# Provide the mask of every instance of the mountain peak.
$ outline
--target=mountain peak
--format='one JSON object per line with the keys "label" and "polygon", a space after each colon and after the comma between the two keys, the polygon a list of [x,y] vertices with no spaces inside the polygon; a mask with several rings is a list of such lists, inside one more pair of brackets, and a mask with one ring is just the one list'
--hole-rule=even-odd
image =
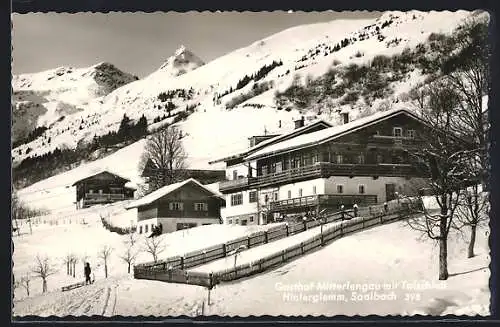
{"label": "mountain peak", "polygon": [[173,77],[182,75],[199,67],[205,64],[201,59],[183,45],[181,45],[175,52],[173,56],[170,57],[160,66],[159,71],[166,72]]}

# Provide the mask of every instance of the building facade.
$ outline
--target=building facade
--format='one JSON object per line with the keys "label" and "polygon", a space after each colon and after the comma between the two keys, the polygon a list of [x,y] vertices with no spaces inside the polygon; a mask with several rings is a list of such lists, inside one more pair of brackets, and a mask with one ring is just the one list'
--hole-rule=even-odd
{"label": "building facade", "polygon": [[137,232],[141,234],[150,234],[156,226],[161,227],[162,233],[167,233],[188,228],[204,225],[222,223],[220,210],[224,205],[224,198],[219,194],[207,188],[196,180],[191,178],[182,182],[168,185],[157,190],[136,201],[128,206],[127,209],[137,208]]}
{"label": "building facade", "polygon": [[411,196],[426,187],[428,174],[410,154],[421,145],[417,133],[424,133],[427,128],[421,120],[409,111],[401,109],[379,113],[350,122],[344,117],[344,125],[334,126],[318,125],[310,130],[301,127],[299,132],[294,132],[270,140],[262,147],[250,150],[242,156],[222,159],[226,162],[228,180],[220,183],[220,191],[226,195],[227,206],[221,213],[226,224],[262,224],[289,216],[308,213],[315,217],[322,210],[337,210],[342,205],[348,207],[354,204],[365,205],[381,203],[395,199],[399,193]]}
{"label": "building facade", "polygon": [[135,190],[134,188],[125,186],[130,181],[127,179],[116,174],[106,171],[102,171],[86,177],[75,182],[72,186],[76,187],[76,208],[80,209],[89,207],[93,205],[104,204],[133,199]]}

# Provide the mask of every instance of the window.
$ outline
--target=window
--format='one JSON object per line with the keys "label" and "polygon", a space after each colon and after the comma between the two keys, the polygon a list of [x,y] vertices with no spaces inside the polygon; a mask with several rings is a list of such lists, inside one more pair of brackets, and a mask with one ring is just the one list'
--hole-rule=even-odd
{"label": "window", "polygon": [[233,180],[235,180],[239,177],[238,176],[237,170],[234,170],[233,173]]}
{"label": "window", "polygon": [[179,202],[170,202],[169,205],[169,210],[174,211],[178,211],[183,210],[183,203]]}
{"label": "window", "polygon": [[249,218],[249,222],[254,222],[254,216],[250,216]]}
{"label": "window", "polygon": [[288,190],[288,199],[291,199],[291,190]]}
{"label": "window", "polygon": [[257,202],[257,192],[255,191],[250,191],[249,194],[249,203],[252,203]]}
{"label": "window", "polygon": [[393,136],[396,137],[402,137],[402,128],[400,127],[394,127],[393,130]]}
{"label": "window", "polygon": [[227,220],[228,224],[232,224],[232,219],[229,219]]}
{"label": "window", "polygon": [[89,191],[89,194],[93,194],[93,190],[91,188]]}
{"label": "window", "polygon": [[101,189],[97,192],[99,192],[99,194],[103,194],[103,190]]}
{"label": "window", "polygon": [[407,137],[409,138],[413,138],[411,139],[415,138],[415,130],[408,130],[407,133]]}
{"label": "window", "polygon": [[143,226],[145,227],[145,233],[149,232],[148,231],[148,225]]}
{"label": "window", "polygon": [[343,163],[343,158],[342,154],[337,154],[336,157],[336,163],[341,164]]}
{"label": "window", "polygon": [[358,188],[358,193],[361,194],[365,194],[365,185],[359,185]]}
{"label": "window", "polygon": [[337,185],[337,193],[343,193],[343,185]]}
{"label": "window", "polygon": [[142,226],[139,226],[139,233],[142,234]]}
{"label": "window", "polygon": [[243,226],[247,225],[247,220],[246,219],[242,219],[241,224]]}
{"label": "window", "polygon": [[266,164],[265,166],[264,164],[261,168],[262,174],[263,176],[267,175],[268,171]]}
{"label": "window", "polygon": [[299,190],[299,197],[302,197],[303,191],[301,187]]}
{"label": "window", "polygon": [[154,224],[151,224],[151,231],[154,231]]}
{"label": "window", "polygon": [[316,186],[313,186],[313,194],[317,194],[317,191]]}
{"label": "window", "polygon": [[235,224],[239,225],[239,219],[235,219]]}
{"label": "window", "polygon": [[194,206],[195,211],[208,211],[208,204],[206,203],[195,203]]}
{"label": "window", "polygon": [[188,228],[196,227],[197,225],[197,223],[178,223],[176,224],[176,228],[177,230],[190,229]]}
{"label": "window", "polygon": [[265,196],[265,203],[268,203],[269,199],[269,197],[267,193]]}
{"label": "window", "polygon": [[364,154],[359,154],[357,158],[358,160],[358,164],[364,164],[365,162],[365,158]]}
{"label": "window", "polygon": [[240,205],[244,202],[243,201],[242,193],[238,193],[236,194],[232,194],[231,197],[231,205],[233,206]]}
{"label": "window", "polygon": [[383,156],[379,154],[377,156],[377,163],[383,163]]}

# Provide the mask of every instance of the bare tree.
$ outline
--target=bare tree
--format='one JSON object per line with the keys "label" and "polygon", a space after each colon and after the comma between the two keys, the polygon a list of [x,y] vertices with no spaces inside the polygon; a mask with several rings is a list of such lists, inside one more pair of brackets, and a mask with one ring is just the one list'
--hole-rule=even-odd
{"label": "bare tree", "polygon": [[138,236],[134,231],[130,230],[128,234],[127,232],[127,238],[125,242],[128,245],[132,247],[137,243],[138,237]]}
{"label": "bare tree", "polygon": [[24,288],[28,297],[30,296],[30,285],[31,279],[29,273],[26,273],[26,275],[22,277],[20,281],[19,280],[20,285]]}
{"label": "bare tree", "polygon": [[109,277],[108,276],[108,261],[111,254],[113,250],[110,246],[106,245],[104,245],[99,251],[98,253],[98,257],[103,260],[105,271],[105,278]]}
{"label": "bare tree", "polygon": [[158,255],[162,253],[165,249],[163,242],[161,237],[153,237],[149,238],[146,238],[144,246],[144,251],[152,255],[153,257],[153,261],[156,263],[158,260]]}
{"label": "bare tree", "polygon": [[32,271],[35,275],[37,277],[42,279],[42,291],[44,294],[47,290],[47,281],[48,277],[56,273],[57,272],[54,266],[50,263],[49,258],[45,256],[45,257],[41,258],[38,254],[35,259],[35,265],[32,269]]}
{"label": "bare tree", "polygon": [[131,266],[134,265],[135,262],[138,255],[139,254],[137,250],[134,249],[134,247],[129,245],[126,249],[125,251],[120,257],[127,265],[127,271],[130,275],[131,270]]}
{"label": "bare tree", "polygon": [[485,225],[488,219],[489,211],[489,201],[487,193],[482,193],[478,191],[479,186],[475,184],[465,190],[461,193],[461,197],[459,205],[457,208],[457,223],[455,224],[457,229],[462,230],[464,226],[470,229],[470,237],[467,256],[470,258],[474,256],[474,250],[477,226]]}
{"label": "bare tree", "polygon": [[457,50],[442,66],[447,79],[454,89],[459,99],[454,117],[457,127],[457,132],[470,139],[479,150],[478,175],[483,183],[483,185],[487,185],[489,173],[488,136],[489,126],[487,109],[483,100],[483,96],[488,94],[490,78],[489,60],[491,49],[488,39],[488,21],[486,16],[476,16],[462,25],[454,35],[454,43]]}
{"label": "bare tree", "polygon": [[449,232],[452,225],[455,212],[460,202],[460,190],[474,183],[474,178],[468,163],[477,153],[477,149],[472,145],[457,137],[455,131],[453,121],[454,112],[458,99],[452,86],[445,81],[439,81],[426,89],[426,101],[421,102],[422,106],[419,111],[421,118],[428,128],[417,136],[421,144],[421,148],[409,152],[419,167],[429,178],[428,182],[431,193],[434,197],[440,209],[437,213],[428,210],[424,207],[423,214],[425,219],[413,218],[408,220],[410,227],[425,234],[431,239],[436,240],[439,244],[439,279],[444,280],[448,279],[447,256],[448,251],[447,246]]}
{"label": "bare tree", "polygon": [[169,125],[158,131],[149,138],[146,144],[141,160],[144,166],[150,161],[153,176],[153,180],[150,184],[152,187],[147,191],[149,192],[161,187],[175,182],[184,177],[185,163],[187,156],[182,143],[182,131],[175,126]]}

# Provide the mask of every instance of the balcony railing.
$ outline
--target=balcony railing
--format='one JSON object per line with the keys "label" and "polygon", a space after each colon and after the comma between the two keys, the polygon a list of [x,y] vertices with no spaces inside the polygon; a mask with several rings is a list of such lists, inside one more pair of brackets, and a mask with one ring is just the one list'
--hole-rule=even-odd
{"label": "balcony railing", "polygon": [[220,191],[234,191],[250,187],[263,187],[278,184],[285,184],[298,181],[317,178],[327,178],[331,176],[370,176],[377,177],[381,176],[396,177],[424,177],[424,174],[420,173],[412,164],[340,164],[324,162],[319,162],[313,165],[310,165],[255,177],[235,179],[237,180],[224,181],[220,183]]}
{"label": "balcony railing", "polygon": [[421,175],[412,164],[341,164],[320,162],[313,165],[296,168],[281,172],[258,176],[252,186],[258,186],[260,187],[275,184],[286,183],[313,178],[326,178],[332,176],[372,176],[376,177],[381,176],[395,176],[408,177]]}
{"label": "balcony railing", "polygon": [[325,195],[315,195],[283,200],[270,202],[268,206],[270,212],[275,212],[288,210],[298,208],[313,207],[317,206],[326,207],[338,206],[340,203],[348,206],[356,203],[360,205],[372,205],[377,203],[377,195],[361,195],[327,194]]}
{"label": "balcony railing", "polygon": [[125,199],[125,195],[123,194],[117,194],[97,193],[86,193],[84,199],[86,201],[106,201],[121,200]]}
{"label": "balcony railing", "polygon": [[245,178],[240,178],[233,180],[220,181],[219,190],[222,192],[228,190],[235,190],[247,187],[248,186],[255,181],[255,177],[243,177]]}

